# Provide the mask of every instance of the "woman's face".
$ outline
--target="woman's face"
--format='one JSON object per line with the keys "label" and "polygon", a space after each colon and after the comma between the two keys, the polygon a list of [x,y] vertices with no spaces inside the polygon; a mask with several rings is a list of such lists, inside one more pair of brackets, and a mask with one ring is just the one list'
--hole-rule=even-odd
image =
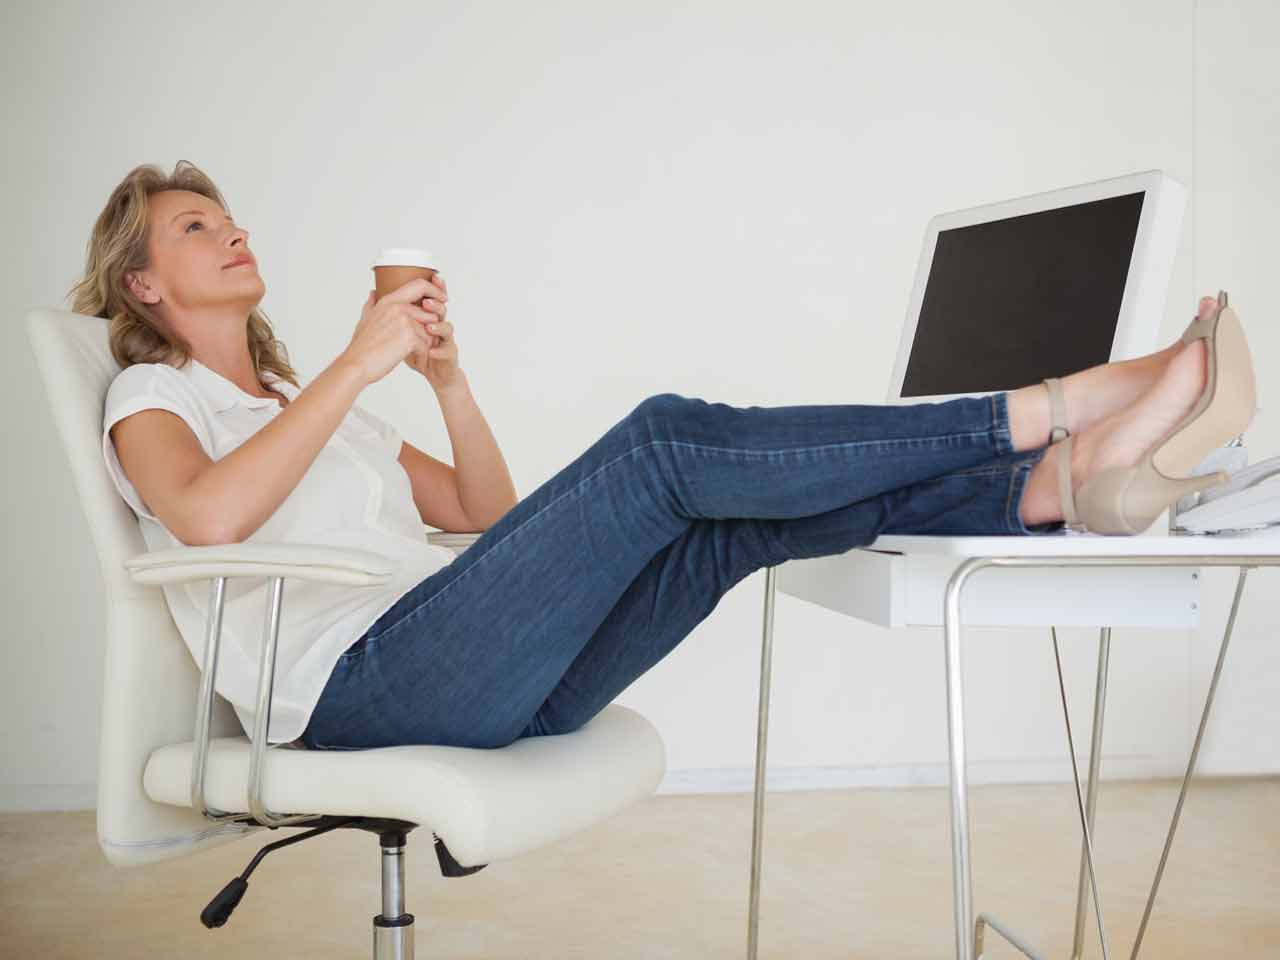
{"label": "woman's face", "polygon": [[[135,294],[146,303],[155,305],[171,319],[191,313],[230,308],[245,318],[261,300],[266,290],[248,243],[248,231],[234,224],[217,202],[200,194],[184,190],[165,190],[148,197],[148,243],[151,265],[136,275],[146,283],[130,282]],[[248,264],[229,266],[232,261],[248,257]]]}

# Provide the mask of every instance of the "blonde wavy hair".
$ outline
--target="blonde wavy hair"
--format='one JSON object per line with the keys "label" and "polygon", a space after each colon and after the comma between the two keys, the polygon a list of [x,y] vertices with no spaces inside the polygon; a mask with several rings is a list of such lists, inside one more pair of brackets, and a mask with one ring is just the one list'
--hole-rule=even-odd
{"label": "blonde wavy hair", "polygon": [[[138,363],[166,363],[184,367],[192,355],[190,344],[133,294],[125,280],[126,273],[149,268],[148,233],[149,196],[157,192],[177,189],[195,192],[214,200],[229,214],[229,208],[212,179],[189,161],[179,160],[170,175],[154,164],[138,165],[115,187],[94,225],[88,245],[85,274],[69,291],[72,311],[108,319],[108,337],[112,356],[122,368]],[[260,384],[265,372],[299,386],[297,374],[290,365],[284,344],[276,339],[266,315],[256,306],[248,316],[247,337],[252,361]]]}

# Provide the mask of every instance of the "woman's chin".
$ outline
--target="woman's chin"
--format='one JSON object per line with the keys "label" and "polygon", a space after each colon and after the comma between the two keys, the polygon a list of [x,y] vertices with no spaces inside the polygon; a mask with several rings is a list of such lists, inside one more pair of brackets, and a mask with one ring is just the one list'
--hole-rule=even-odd
{"label": "woman's chin", "polygon": [[256,298],[254,305],[261,300],[265,293],[265,281],[255,272],[241,277],[236,283],[227,285],[231,288],[228,292],[229,296],[238,298]]}
{"label": "woman's chin", "polygon": [[224,302],[229,305],[234,305],[237,309],[247,313],[257,308],[263,300],[263,292],[251,292],[247,291],[242,295],[231,295],[225,298]]}

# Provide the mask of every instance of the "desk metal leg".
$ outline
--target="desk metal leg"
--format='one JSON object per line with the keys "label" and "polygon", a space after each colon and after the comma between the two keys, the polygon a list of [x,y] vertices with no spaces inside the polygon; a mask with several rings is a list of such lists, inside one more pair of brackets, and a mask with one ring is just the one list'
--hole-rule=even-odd
{"label": "desk metal leg", "polygon": [[1161,856],[1132,950],[1131,960],[1136,960],[1147,926],[1175,833],[1196,762],[1221,673],[1230,638],[1234,628],[1247,574],[1250,567],[1241,566],[1231,609],[1195,739]]}
{"label": "desk metal leg", "polygon": [[[1086,824],[1091,835],[1094,828],[1100,766],[1111,635],[1111,627],[1103,627],[1100,631],[1090,757],[1086,804]],[[1088,851],[1082,840],[1072,960],[1082,960],[1083,947],[1088,875]]]}
{"label": "desk metal leg", "polygon": [[[960,642],[960,600],[964,583],[972,573],[987,566],[1015,567],[1138,566],[1236,566],[1240,572],[1233,603],[1197,732],[1163,850],[1130,959],[1136,960],[1145,932],[1192,777],[1238,612],[1247,572],[1257,565],[1280,566],[1275,556],[1204,555],[1184,558],[1155,555],[1124,557],[969,558],[955,570],[946,586],[944,608],[948,726],[951,773],[953,872],[957,960],[974,960],[975,950],[980,951],[985,927],[989,926],[1030,958],[1035,952],[985,913],[971,929],[973,915],[968,822]],[[1085,868],[1090,872],[1100,933],[1105,929],[1098,908],[1096,878],[1093,874],[1091,835],[1098,778],[1110,629],[1105,627],[1100,641],[1098,686],[1096,691],[1088,809],[1083,802],[1067,714],[1066,718],[1074,778],[1084,837]],[[1075,955],[1080,953],[1083,895],[1078,895]]]}
{"label": "desk metal leg", "polygon": [[984,912],[974,922],[969,841],[962,672],[960,603],[964,585],[971,574],[984,567],[994,565],[990,559],[975,557],[963,562],[951,576],[945,592],[943,621],[945,641],[948,731],[949,741],[955,942],[957,960],[972,960],[983,955],[986,928],[990,927],[1030,960],[1041,960],[1032,947],[994,917]]}
{"label": "desk metal leg", "polygon": [[974,928],[968,817],[962,670],[960,643],[960,599],[964,583],[970,574],[987,563],[981,558],[971,558],[960,565],[950,578],[945,594],[944,613],[945,655],[947,694],[948,741],[949,745],[955,941],[957,960],[974,960],[974,949],[977,932]]}
{"label": "desk metal leg", "polygon": [[1040,954],[1030,945],[990,914],[982,913],[978,915],[975,928],[974,947],[975,956],[980,960],[984,956],[985,936],[985,928],[989,926],[998,933],[1009,943],[1030,960],[1043,960]]}
{"label": "desk metal leg", "polygon": [[1092,830],[1081,789],[1073,735],[1071,729],[1068,706],[1056,632],[1056,628],[1052,628],[1053,647],[1063,709],[1072,773],[1083,836],[1084,850],[1103,955],[1103,960],[1109,960],[1109,948],[1102,915],[1101,900],[1098,890],[1091,837]]}
{"label": "desk metal leg", "polygon": [[[1160,883],[1194,769],[1237,616],[1247,571],[1260,564],[1278,566],[1274,556],[1244,558],[1236,555],[1183,557],[1154,556],[1122,557],[970,558],[959,565],[950,578],[945,589],[943,622],[946,675],[956,960],[975,960],[975,950],[980,953],[985,926],[990,926],[1027,956],[1035,958],[1034,950],[985,913],[975,927],[973,913],[962,678],[960,599],[969,575],[987,566],[1015,567],[1134,566],[1237,566],[1240,572],[1234,599],[1201,719],[1163,850],[1131,956],[1136,960]],[[769,682],[773,622],[774,568],[767,569],[757,758],[748,960],[756,959],[760,852]],[[1083,866],[1090,874],[1101,936],[1104,930],[1093,871],[1091,838],[1097,790],[1111,628],[1103,628],[1100,644],[1087,807],[1082,797],[1067,713],[1066,718],[1076,792],[1084,835]],[[1075,958],[1081,954],[1084,879],[1082,873],[1077,905]],[[1059,675],[1065,711],[1066,701],[1059,662]]]}
{"label": "desk metal leg", "polygon": [[748,941],[747,954],[748,960],[756,960],[758,947],[759,896],[767,746],[774,614],[774,605],[776,594],[776,567],[767,567],[766,572],[760,683],[753,815],[752,852],[749,897]]}

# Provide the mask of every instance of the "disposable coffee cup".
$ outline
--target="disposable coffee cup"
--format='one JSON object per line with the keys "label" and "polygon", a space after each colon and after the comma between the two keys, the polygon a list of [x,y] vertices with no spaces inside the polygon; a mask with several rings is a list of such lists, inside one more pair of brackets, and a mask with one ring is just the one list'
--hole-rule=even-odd
{"label": "disposable coffee cup", "polygon": [[413,248],[384,248],[379,253],[373,265],[376,299],[380,299],[387,294],[416,278],[423,277],[429,281],[434,278],[438,270],[437,262],[429,251]]}

